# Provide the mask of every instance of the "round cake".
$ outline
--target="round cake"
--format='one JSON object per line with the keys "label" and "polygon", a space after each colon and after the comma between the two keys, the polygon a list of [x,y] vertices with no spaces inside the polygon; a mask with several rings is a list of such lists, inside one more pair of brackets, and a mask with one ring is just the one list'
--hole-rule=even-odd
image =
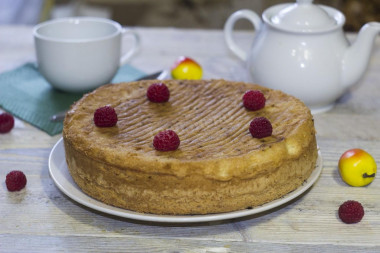
{"label": "round cake", "polygon": [[[65,117],[63,135],[67,164],[71,175],[76,183],[86,194],[107,204],[138,212],[160,214],[202,214],[226,212],[250,208],[272,201],[298,188],[310,175],[315,168],[318,154],[313,119],[309,109],[298,99],[277,90],[273,90],[254,84],[221,80],[149,80],[105,85],[86,95],[72,106]],[[159,151],[154,148],[153,141],[156,134],[164,130],[174,130],[180,139],[180,146],[175,151]],[[115,109],[118,119],[116,125],[111,127],[97,127],[94,123],[94,113],[98,108],[109,105]],[[242,98],[247,90],[260,90],[266,98],[265,108],[254,111],[250,111],[243,106]],[[250,123],[256,117],[265,117],[271,122],[273,130],[272,135],[262,138],[254,138],[249,131]],[[161,81],[169,88],[170,98],[168,102],[154,103],[147,99],[147,90],[150,85]]]}

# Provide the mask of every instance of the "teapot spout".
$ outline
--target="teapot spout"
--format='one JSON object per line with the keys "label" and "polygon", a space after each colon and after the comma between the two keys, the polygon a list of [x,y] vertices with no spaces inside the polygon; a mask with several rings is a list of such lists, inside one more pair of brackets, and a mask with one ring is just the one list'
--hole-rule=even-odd
{"label": "teapot spout", "polygon": [[358,82],[365,72],[369,62],[373,45],[377,35],[380,33],[380,22],[370,22],[363,26],[359,32],[356,40],[347,50],[344,55],[343,60],[343,68],[342,83],[344,88],[348,88]]}

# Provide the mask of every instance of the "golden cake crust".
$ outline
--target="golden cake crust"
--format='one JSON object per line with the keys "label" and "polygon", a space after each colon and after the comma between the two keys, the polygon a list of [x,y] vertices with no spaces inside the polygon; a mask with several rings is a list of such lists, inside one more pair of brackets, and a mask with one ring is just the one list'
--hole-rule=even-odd
{"label": "golden cake crust", "polygon": [[[71,175],[82,190],[91,196],[109,204],[136,211],[163,214],[193,214],[225,212],[256,206],[280,197],[298,187],[311,173],[315,166],[317,152],[313,120],[309,110],[301,101],[284,93],[252,84],[219,80],[186,81],[170,80],[164,81],[171,93],[169,102],[159,104],[150,102],[146,99],[146,88],[158,80],[125,83],[105,85],[86,95],[71,107],[65,118],[63,133],[67,162]],[[177,133],[181,141],[179,149],[175,151],[164,152],[156,151],[152,144],[153,137],[160,131],[170,128]],[[96,109],[105,105],[109,105],[115,108],[119,119],[115,127],[105,128],[96,127],[93,123],[93,114]],[[248,131],[250,120],[263,115],[271,121],[273,128],[272,136],[261,139],[253,138]],[[244,108],[241,99],[246,90],[260,89],[267,99],[265,108],[257,111],[249,111]]]}

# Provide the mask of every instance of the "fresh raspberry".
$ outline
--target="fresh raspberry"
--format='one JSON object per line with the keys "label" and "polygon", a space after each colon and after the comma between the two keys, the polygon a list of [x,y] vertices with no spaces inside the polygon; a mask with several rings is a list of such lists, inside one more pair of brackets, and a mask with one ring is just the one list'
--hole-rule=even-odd
{"label": "fresh raspberry", "polygon": [[154,137],[153,142],[153,146],[154,146],[156,150],[163,151],[171,151],[175,150],[179,147],[180,143],[180,140],[177,134],[172,130],[165,130],[160,132]]}
{"label": "fresh raspberry", "polygon": [[166,102],[168,101],[170,96],[170,92],[167,86],[163,83],[153,83],[148,87],[146,95],[151,102],[160,103]]}
{"label": "fresh raspberry", "polygon": [[341,220],[345,223],[349,224],[356,223],[360,222],[364,215],[364,210],[362,205],[358,202],[353,200],[351,200],[344,202],[339,208],[338,213]]}
{"label": "fresh raspberry", "polygon": [[111,127],[115,126],[118,120],[117,114],[116,113],[113,107],[109,106],[105,106],[97,109],[94,114],[94,122],[96,126],[101,127]]}
{"label": "fresh raspberry", "polygon": [[263,108],[265,105],[266,100],[262,92],[258,90],[250,90],[246,92],[243,97],[243,105],[249,110],[251,110],[255,111]]}
{"label": "fresh raspberry", "polygon": [[14,118],[11,114],[7,113],[1,113],[0,116],[0,133],[6,133],[10,131],[14,126]]}
{"label": "fresh raspberry", "polygon": [[272,135],[272,126],[270,122],[267,118],[263,117],[258,117],[254,119],[253,119],[250,124],[249,130],[251,134],[254,138],[262,138],[267,137]]}
{"label": "fresh raspberry", "polygon": [[5,181],[8,191],[12,191],[11,192],[15,191],[19,191],[24,188],[27,182],[26,176],[25,175],[22,171],[15,170],[10,172],[6,175],[6,181]]}

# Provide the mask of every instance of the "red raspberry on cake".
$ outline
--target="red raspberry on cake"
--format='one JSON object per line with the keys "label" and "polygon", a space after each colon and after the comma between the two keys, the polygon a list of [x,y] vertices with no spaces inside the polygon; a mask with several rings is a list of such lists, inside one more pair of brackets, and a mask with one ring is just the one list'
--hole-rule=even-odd
{"label": "red raspberry on cake", "polygon": [[249,110],[255,111],[261,109],[265,106],[266,99],[261,91],[257,90],[248,90],[244,95],[242,99],[243,99],[243,105]]}
{"label": "red raspberry on cake", "polygon": [[11,131],[11,130],[14,126],[14,118],[11,114],[7,113],[1,113],[0,116],[0,133],[7,133]]}
{"label": "red raspberry on cake", "polygon": [[253,119],[250,124],[249,130],[251,134],[254,138],[262,138],[267,137],[272,135],[273,128],[272,127],[271,123],[267,118],[263,117],[258,117],[254,119]]}
{"label": "red raspberry on cake", "polygon": [[27,181],[25,174],[21,171],[16,170],[9,172],[6,176],[6,181],[5,181],[8,191],[12,191],[11,192],[15,191],[19,191],[23,189],[26,185]]}
{"label": "red raspberry on cake", "polygon": [[94,113],[94,122],[97,127],[111,127],[115,126],[118,120],[118,118],[116,112],[113,107],[109,106],[105,106],[98,108]]}
{"label": "red raspberry on cake", "polygon": [[345,202],[339,207],[338,214],[340,218],[343,222],[348,224],[357,223],[361,221],[364,215],[364,209],[362,205],[358,201],[350,200]]}
{"label": "red raspberry on cake", "polygon": [[161,151],[172,151],[177,150],[180,144],[180,140],[178,136],[175,131],[171,130],[165,130],[160,132],[154,137],[153,141],[153,145],[156,150]]}
{"label": "red raspberry on cake", "polygon": [[151,102],[160,103],[166,102],[168,101],[170,96],[170,92],[167,86],[163,83],[153,83],[148,87],[146,95]]}

